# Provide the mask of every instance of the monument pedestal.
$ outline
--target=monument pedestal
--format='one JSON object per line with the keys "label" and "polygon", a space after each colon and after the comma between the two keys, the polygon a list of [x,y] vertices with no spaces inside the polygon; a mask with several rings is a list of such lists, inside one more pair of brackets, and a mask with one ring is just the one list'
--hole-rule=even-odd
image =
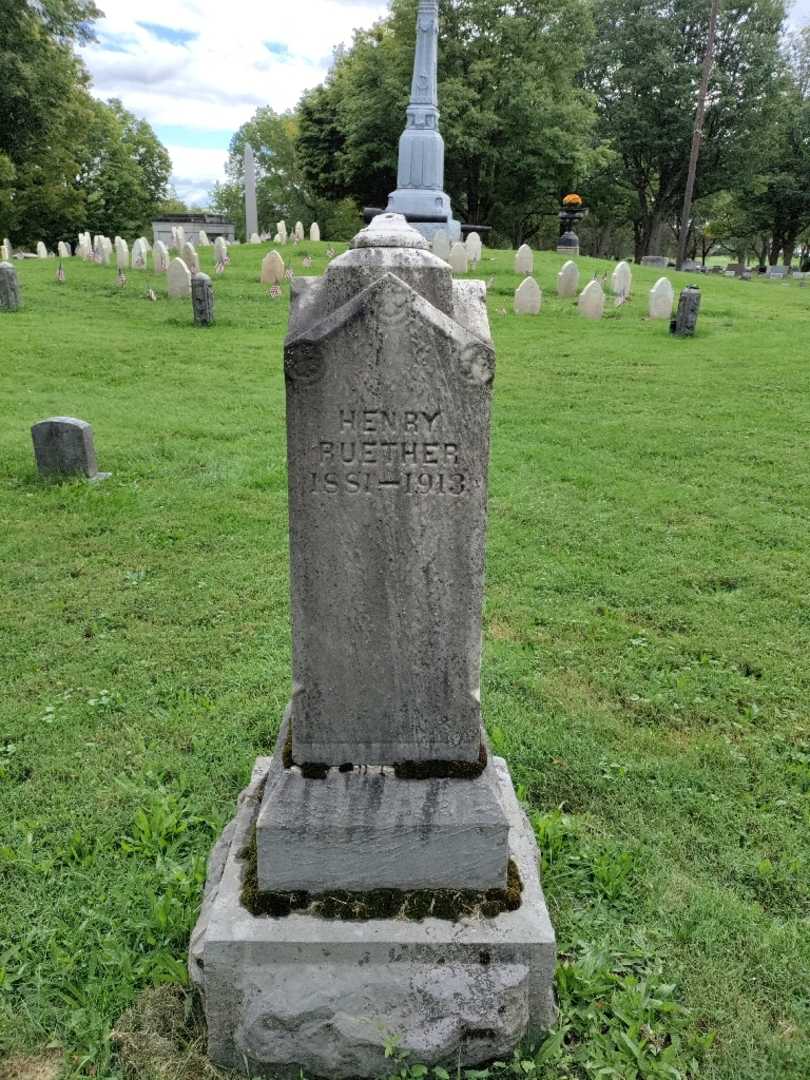
{"label": "monument pedestal", "polygon": [[[264,791],[274,767],[272,758],[259,758],[249,787],[241,794],[235,819],[227,826],[211,855],[202,911],[192,938],[189,963],[192,982],[203,996],[208,1026],[208,1053],[215,1064],[257,1075],[298,1076],[300,1068],[309,1075],[339,1078],[382,1076],[391,1066],[384,1049],[393,1044],[413,1061],[455,1069],[510,1055],[519,1041],[541,1035],[555,1020],[552,984],[555,962],[555,941],[538,874],[538,853],[531,827],[518,804],[504,760],[495,757],[491,765],[508,827],[508,852],[522,883],[521,906],[491,918],[476,914],[457,919],[372,918],[359,921],[322,917],[303,910],[281,917],[251,914],[241,899],[252,865],[249,857]],[[303,780],[313,787],[325,781]]]}

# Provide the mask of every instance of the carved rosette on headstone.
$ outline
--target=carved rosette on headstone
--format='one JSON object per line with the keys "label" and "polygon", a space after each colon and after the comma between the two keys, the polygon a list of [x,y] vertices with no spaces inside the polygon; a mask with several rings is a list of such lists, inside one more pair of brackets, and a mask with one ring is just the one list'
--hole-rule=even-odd
{"label": "carved rosette on headstone", "polygon": [[510,1053],[521,1039],[544,1030],[553,1020],[554,939],[540,888],[533,834],[516,801],[505,763],[490,756],[482,730],[479,686],[491,390],[495,367],[482,282],[453,280],[450,268],[398,214],[380,215],[320,277],[293,281],[289,331],[285,348],[294,688],[274,758],[257,762],[254,781],[212,859],[203,912],[192,941],[189,972],[204,996],[211,1056],[218,1065],[256,1072],[295,1067],[326,1077],[380,1076],[391,1039],[417,1061],[468,1065]]}

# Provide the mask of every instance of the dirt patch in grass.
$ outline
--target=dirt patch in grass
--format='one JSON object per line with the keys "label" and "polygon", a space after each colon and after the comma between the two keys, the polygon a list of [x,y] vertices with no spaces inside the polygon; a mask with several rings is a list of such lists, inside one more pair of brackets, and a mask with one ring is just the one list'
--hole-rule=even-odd
{"label": "dirt patch in grass", "polygon": [[132,1006],[121,1016],[112,1033],[122,1071],[127,1080],[221,1080],[226,1074],[215,1068],[206,1057],[204,1026],[190,995],[179,986],[165,985],[144,990]]}
{"label": "dirt patch in grass", "polygon": [[56,1080],[62,1071],[63,1055],[61,1051],[55,1050],[36,1055],[24,1055],[16,1056],[4,1062],[0,1062],[0,1080]]}

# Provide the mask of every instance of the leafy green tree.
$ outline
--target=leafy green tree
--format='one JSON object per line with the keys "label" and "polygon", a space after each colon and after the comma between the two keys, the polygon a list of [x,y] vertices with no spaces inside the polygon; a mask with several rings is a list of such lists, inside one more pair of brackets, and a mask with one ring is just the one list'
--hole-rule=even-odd
{"label": "leafy green tree", "polygon": [[235,224],[240,235],[245,238],[243,154],[247,143],[253,147],[257,174],[257,208],[260,231],[275,232],[275,222],[284,219],[290,228],[295,221],[310,222],[318,220],[323,238],[348,238],[363,224],[356,205],[344,197],[333,201],[316,195],[304,171],[299,150],[299,118],[295,112],[277,113],[268,107],[262,107],[234,135],[231,141],[226,169],[229,181],[215,185],[210,198],[212,208],[227,215]]}
{"label": "leafy green tree", "polygon": [[[623,163],[619,183],[635,197],[633,222],[636,258],[660,248],[665,228],[676,219],[684,191],[702,57],[705,50],[709,0],[606,0],[594,8],[596,31],[582,78],[597,98],[601,135],[616,151]],[[719,17],[714,67],[710,84],[695,194],[699,199],[729,187],[734,178],[750,174],[763,127],[769,122],[780,69],[779,38],[785,13],[783,0],[726,0]]]}
{"label": "leafy green tree", "polygon": [[[492,224],[499,235],[515,243],[535,235],[555,217],[559,196],[572,189],[597,158],[590,137],[593,115],[589,93],[575,86],[575,76],[583,61],[582,45],[589,33],[589,14],[582,0],[441,0],[439,93],[442,131],[446,146],[445,186],[458,214],[467,222]],[[318,194],[329,199],[352,195],[364,204],[384,206],[396,182],[397,151],[410,87],[416,20],[417,0],[393,0],[391,15],[368,30],[356,32],[352,46],[338,54],[326,83],[305,95],[301,103],[299,147],[304,176]]]}

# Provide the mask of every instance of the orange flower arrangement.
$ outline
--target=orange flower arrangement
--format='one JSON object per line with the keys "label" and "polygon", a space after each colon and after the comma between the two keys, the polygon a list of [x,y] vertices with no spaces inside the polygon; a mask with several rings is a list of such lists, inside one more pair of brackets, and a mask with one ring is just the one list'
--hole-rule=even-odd
{"label": "orange flower arrangement", "polygon": [[562,201],[564,206],[581,206],[583,201],[581,197],[578,194],[572,193],[565,196]]}

